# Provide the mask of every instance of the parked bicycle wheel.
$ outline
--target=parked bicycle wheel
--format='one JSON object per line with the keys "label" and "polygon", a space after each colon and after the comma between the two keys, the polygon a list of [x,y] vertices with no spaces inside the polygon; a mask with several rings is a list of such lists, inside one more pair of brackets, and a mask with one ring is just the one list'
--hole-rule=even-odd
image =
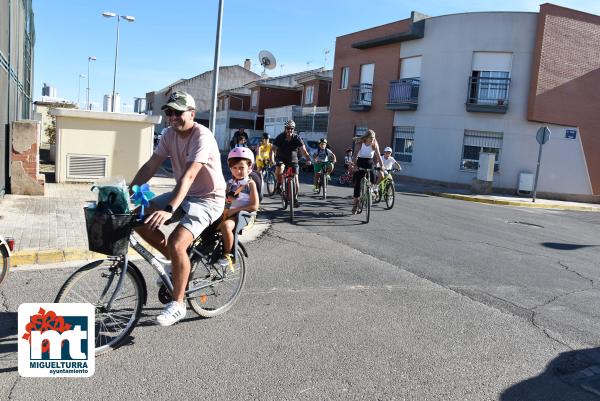
{"label": "parked bicycle wheel", "polygon": [[393,184],[389,182],[386,186],[385,193],[384,197],[386,204],[388,210],[392,208],[394,206],[395,198],[395,189]]}
{"label": "parked bicycle wheel", "polygon": [[68,303],[91,303],[95,308],[95,351],[97,355],[118,347],[125,340],[137,323],[140,316],[145,297],[143,279],[139,274],[138,270],[129,262],[122,288],[109,307],[108,303],[115,292],[118,282],[122,275],[124,265],[122,260],[105,259],[92,262],[80,268],[67,279],[56,297],[55,302]]}
{"label": "parked bicycle wheel", "polygon": [[270,197],[274,194],[275,188],[275,184],[276,180],[275,176],[273,172],[269,170],[267,170],[264,176],[264,182],[266,185],[267,193]]}
{"label": "parked bicycle wheel", "polygon": [[[220,315],[230,309],[235,303],[239,297],[246,278],[246,263],[243,254],[237,249],[235,263],[231,266],[227,267],[223,267],[204,257],[196,256],[192,258],[192,271],[190,280],[188,286],[188,291],[196,288],[198,289],[188,294],[188,303],[195,313],[203,317],[208,318]],[[221,241],[216,241],[213,245],[215,249],[220,249],[221,245]],[[213,252],[207,254],[215,254],[214,250]]]}
{"label": "parked bicycle wheel", "polygon": [[9,270],[10,266],[10,258],[8,252],[4,247],[0,246],[0,256],[2,259],[2,264],[0,267],[0,284],[5,280],[8,275]]}

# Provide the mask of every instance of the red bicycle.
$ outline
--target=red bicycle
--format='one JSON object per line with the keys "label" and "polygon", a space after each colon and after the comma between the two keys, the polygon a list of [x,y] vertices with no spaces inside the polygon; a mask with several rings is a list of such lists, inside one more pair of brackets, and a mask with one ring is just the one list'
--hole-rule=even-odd
{"label": "red bicycle", "polygon": [[294,201],[296,198],[298,190],[295,178],[296,173],[293,166],[288,166],[285,170],[282,176],[283,184],[281,190],[281,200],[283,209],[285,210],[289,204],[290,210],[290,216],[291,222],[294,222],[294,209],[295,203]]}

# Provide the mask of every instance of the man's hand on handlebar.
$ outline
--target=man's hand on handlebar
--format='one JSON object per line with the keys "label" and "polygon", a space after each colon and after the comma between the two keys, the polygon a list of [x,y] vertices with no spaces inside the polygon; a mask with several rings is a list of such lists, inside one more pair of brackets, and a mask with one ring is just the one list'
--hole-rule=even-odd
{"label": "man's hand on handlebar", "polygon": [[154,212],[145,218],[144,223],[149,225],[151,229],[155,230],[159,228],[163,225],[169,220],[173,217],[173,213],[168,212],[163,210],[159,210]]}

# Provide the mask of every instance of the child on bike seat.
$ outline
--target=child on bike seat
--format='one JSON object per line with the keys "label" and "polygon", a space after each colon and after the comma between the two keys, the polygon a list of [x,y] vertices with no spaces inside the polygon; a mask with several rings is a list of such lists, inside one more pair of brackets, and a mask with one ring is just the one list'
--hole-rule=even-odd
{"label": "child on bike seat", "polygon": [[321,138],[319,142],[319,146],[317,151],[313,155],[315,163],[314,166],[314,185],[313,192],[319,192],[319,179],[321,170],[324,169],[328,178],[333,169],[333,166],[336,161],[335,154],[331,150],[327,149],[327,141],[325,138]]}
{"label": "child on bike seat", "polygon": [[259,197],[256,184],[249,176],[254,160],[254,154],[249,148],[241,147],[236,147],[229,152],[228,159],[228,165],[232,173],[232,177],[227,184],[226,193],[225,207],[222,218],[222,222],[219,226],[223,239],[223,256],[219,261],[220,266],[232,266],[233,262],[232,247],[233,247],[234,231],[237,221],[237,216],[240,211],[254,212],[258,210],[259,204]]}

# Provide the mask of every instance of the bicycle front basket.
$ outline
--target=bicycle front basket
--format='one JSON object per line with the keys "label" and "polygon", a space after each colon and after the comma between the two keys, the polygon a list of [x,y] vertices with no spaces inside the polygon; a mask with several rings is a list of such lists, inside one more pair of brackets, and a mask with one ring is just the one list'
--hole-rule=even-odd
{"label": "bicycle front basket", "polygon": [[88,241],[90,251],[96,252],[112,256],[121,256],[126,254],[128,250],[129,238],[132,228],[131,224],[136,215],[130,214],[112,214],[94,209],[84,208]]}

